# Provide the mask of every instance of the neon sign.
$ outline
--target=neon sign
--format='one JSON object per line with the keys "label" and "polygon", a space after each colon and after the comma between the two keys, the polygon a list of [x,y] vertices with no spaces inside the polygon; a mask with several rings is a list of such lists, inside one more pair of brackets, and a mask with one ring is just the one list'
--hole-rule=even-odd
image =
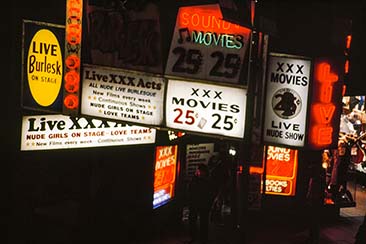
{"label": "neon sign", "polygon": [[80,69],[81,47],[82,25],[82,13],[83,5],[82,7],[83,0],[68,0],[66,6],[66,11],[65,46],[65,64],[64,87],[63,110],[63,114],[70,115],[77,115],[79,106],[80,80]]}
{"label": "neon sign", "polygon": [[340,110],[335,98],[340,97],[341,83],[338,75],[333,71],[330,63],[325,61],[319,61],[315,63],[314,74],[313,97],[310,109],[310,120],[308,140],[310,146],[314,148],[321,149],[330,146],[334,141],[335,134],[339,134],[335,129],[334,119]]}
{"label": "neon sign", "polygon": [[175,181],[176,177],[177,157],[178,146],[177,145],[173,146],[157,146],[156,149],[155,163],[154,184],[153,207],[154,209],[165,204],[173,198],[175,193]]}
{"label": "neon sign", "polygon": [[248,46],[249,37],[251,30],[244,27],[224,20],[220,8],[219,4],[210,4],[206,5],[190,6],[180,8],[177,15],[175,28],[170,48],[168,60],[165,73],[167,74],[198,79],[219,81],[220,82],[238,82],[243,64],[243,60],[245,56],[245,50]]}
{"label": "neon sign", "polygon": [[266,194],[273,194],[280,195],[291,196],[295,195],[297,174],[298,152],[297,150],[286,148],[272,146],[268,146],[267,150],[266,167]]}

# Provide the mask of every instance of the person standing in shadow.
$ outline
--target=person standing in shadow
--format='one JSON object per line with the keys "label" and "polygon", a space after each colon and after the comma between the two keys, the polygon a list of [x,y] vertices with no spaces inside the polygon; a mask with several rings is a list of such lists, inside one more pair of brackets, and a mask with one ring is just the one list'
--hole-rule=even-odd
{"label": "person standing in shadow", "polygon": [[[209,173],[207,165],[203,164],[199,164],[191,181],[188,188],[189,219],[189,228],[191,240],[186,243],[193,243],[199,240],[201,244],[205,244],[208,242],[209,222],[209,215],[211,204],[211,188],[209,178]],[[196,225],[199,218],[199,226]]]}
{"label": "person standing in shadow", "polygon": [[355,237],[355,244],[366,244],[366,213],[364,217],[362,224],[359,227]]}
{"label": "person standing in shadow", "polygon": [[325,190],[324,192],[325,179],[322,170],[321,166],[316,163],[312,163],[309,166],[309,177],[308,188],[306,196],[307,212],[308,216],[309,234],[307,241],[308,244],[318,244],[320,237],[320,219],[321,209],[324,203],[324,196]]}

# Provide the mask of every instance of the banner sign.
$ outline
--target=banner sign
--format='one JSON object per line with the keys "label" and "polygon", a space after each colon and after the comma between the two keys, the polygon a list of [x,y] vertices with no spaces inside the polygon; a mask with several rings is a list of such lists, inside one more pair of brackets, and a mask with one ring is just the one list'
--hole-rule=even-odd
{"label": "banner sign", "polygon": [[61,115],[39,115],[35,116],[24,116],[22,122],[21,151],[44,150],[64,149],[73,148],[83,148],[109,146],[128,145],[144,144],[155,143],[156,131],[155,129],[137,126],[129,126],[120,122],[114,122],[103,120],[79,117],[73,117]]}
{"label": "banner sign", "polygon": [[291,149],[272,146],[267,146],[266,172],[266,194],[270,194],[290,196],[295,196],[296,185],[298,156],[298,151]]}
{"label": "banner sign", "polygon": [[153,207],[154,209],[165,204],[173,198],[175,194],[176,169],[178,164],[177,151],[178,153],[178,146],[177,145],[173,146],[156,146],[155,165],[154,182],[154,186]]}
{"label": "banner sign", "polygon": [[83,50],[86,58],[85,63],[152,73],[163,74],[162,49],[161,51],[160,13],[157,5],[151,1],[111,1],[102,1],[88,0],[85,9],[87,13],[86,23],[88,27],[83,30],[84,34]]}
{"label": "banner sign", "polygon": [[233,87],[203,83],[177,80],[170,79],[168,82],[166,99],[165,103],[166,113],[166,123],[167,127],[179,130],[197,132],[206,134],[219,135],[227,137],[244,138],[246,101],[246,90],[243,88]]}
{"label": "banner sign", "polygon": [[23,108],[40,111],[61,113],[62,107],[62,89],[61,91],[63,76],[63,61],[65,26],[27,20],[23,20],[22,61],[22,77],[21,104]]}
{"label": "banner sign", "polygon": [[165,79],[161,77],[149,74],[97,66],[87,65],[83,65],[83,80],[82,99],[81,114],[104,118],[131,122],[150,125],[160,125],[163,120],[163,104],[165,84]]}
{"label": "banner sign", "polygon": [[170,75],[205,80],[233,83],[238,83],[240,78],[241,71],[243,67],[245,52],[248,47],[248,43],[251,30],[233,23],[228,22],[223,19],[219,4],[180,7],[178,12],[174,32],[171,43],[165,74]]}
{"label": "banner sign", "polygon": [[305,138],[307,115],[307,107],[308,101],[311,66],[311,60],[301,57],[270,53],[267,76],[267,84],[265,108],[265,117],[263,138],[265,142],[299,147],[303,147],[305,142]]}

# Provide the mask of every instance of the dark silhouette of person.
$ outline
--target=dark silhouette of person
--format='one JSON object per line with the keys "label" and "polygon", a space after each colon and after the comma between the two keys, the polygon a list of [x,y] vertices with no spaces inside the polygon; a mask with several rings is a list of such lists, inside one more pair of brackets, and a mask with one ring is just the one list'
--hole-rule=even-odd
{"label": "dark silhouette of person", "polygon": [[275,99],[276,98],[280,97],[282,99],[275,105],[274,109],[277,110],[281,110],[283,111],[282,115],[286,116],[290,116],[296,113],[297,106],[295,103],[296,99],[294,95],[290,92],[284,92],[283,94],[279,94],[275,95]]}
{"label": "dark silhouette of person", "polygon": [[[189,218],[189,227],[191,239],[188,243],[192,243],[198,239],[204,244],[208,242],[209,220],[209,215],[211,204],[211,185],[209,179],[209,175],[208,166],[205,164],[199,164],[191,181],[188,187]],[[197,221],[199,218],[199,226],[197,226]]]}
{"label": "dark silhouette of person", "polygon": [[355,238],[355,244],[366,244],[366,214],[365,214],[362,224],[360,225],[357,231]]}
{"label": "dark silhouette of person", "polygon": [[211,217],[211,221],[217,224],[222,225],[223,223],[223,219],[221,213],[221,209],[224,203],[227,204],[228,198],[229,186],[230,180],[230,171],[228,165],[227,158],[225,157],[225,153],[222,149],[218,154],[211,157],[208,163],[210,173],[210,177],[212,184],[211,183],[212,189],[212,198]]}
{"label": "dark silhouette of person", "polygon": [[324,192],[325,180],[321,166],[315,163],[311,163],[309,166],[309,176],[308,187],[306,197],[307,210],[309,231],[309,235],[307,243],[312,244],[319,243],[320,233],[320,219],[321,209],[323,205],[325,190]]}

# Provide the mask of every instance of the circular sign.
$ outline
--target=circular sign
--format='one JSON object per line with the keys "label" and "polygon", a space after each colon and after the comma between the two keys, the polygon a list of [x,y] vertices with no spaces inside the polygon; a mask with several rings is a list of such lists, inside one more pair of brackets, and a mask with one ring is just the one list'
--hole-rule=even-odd
{"label": "circular sign", "polygon": [[27,60],[27,73],[29,88],[33,98],[40,106],[49,106],[56,100],[60,91],[63,75],[62,77],[63,66],[62,53],[59,42],[54,34],[50,30],[44,29],[40,29],[33,37],[30,43]]}
{"label": "circular sign", "polygon": [[283,88],[278,90],[273,94],[272,101],[272,108],[275,114],[281,118],[286,119],[291,119],[297,116],[301,110],[302,105],[302,101],[300,96],[295,90],[288,88]]}

